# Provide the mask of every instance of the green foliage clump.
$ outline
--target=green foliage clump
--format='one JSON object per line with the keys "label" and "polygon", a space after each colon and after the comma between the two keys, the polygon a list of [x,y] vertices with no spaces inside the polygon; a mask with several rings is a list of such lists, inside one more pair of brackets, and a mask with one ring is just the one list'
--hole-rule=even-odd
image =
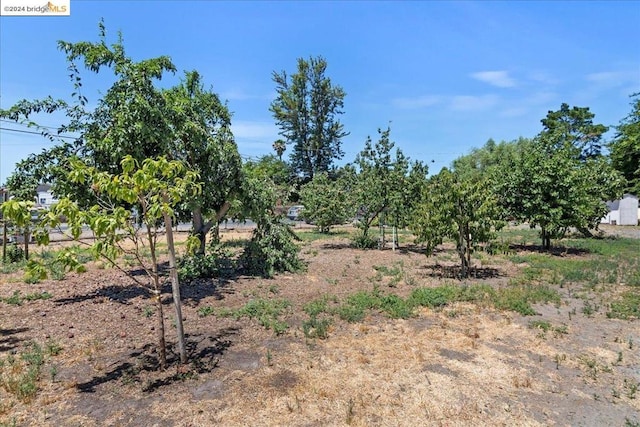
{"label": "green foliage clump", "polygon": [[182,258],[178,261],[178,274],[180,281],[188,282],[189,281],[200,278],[210,278],[216,276],[218,272],[218,256],[214,253],[189,255]]}
{"label": "green foliage clump", "polygon": [[358,249],[371,249],[377,247],[378,243],[378,240],[372,237],[367,233],[363,230],[357,230],[353,235],[351,239],[353,246]]}
{"label": "green foliage clump", "polygon": [[300,192],[303,203],[305,207],[302,213],[304,219],[309,222],[316,225],[319,231],[324,233],[328,233],[331,226],[342,224],[346,222],[351,216],[351,203],[347,196],[345,189],[346,183],[339,179],[334,181],[330,179],[327,173],[321,173],[315,175],[311,181],[302,187]]}
{"label": "green foliage clump", "polygon": [[16,290],[11,296],[0,300],[10,305],[15,305],[19,306],[23,304],[24,301],[45,300],[49,299],[53,296],[46,291],[42,292],[36,292],[28,294],[23,296],[20,291]]}
{"label": "green foliage clump", "polygon": [[261,223],[253,232],[252,238],[242,254],[241,263],[250,274],[257,274],[266,277],[272,277],[278,272],[295,272],[300,270],[304,267],[299,257],[299,248],[295,241],[297,238],[288,226],[279,222],[276,218]]}
{"label": "green foliage clump", "polygon": [[0,360],[0,386],[7,392],[11,394],[24,403],[27,403],[34,398],[39,388],[39,382],[41,378],[41,370],[44,364],[47,356],[54,356],[60,353],[61,347],[55,343],[49,342],[45,351],[42,346],[35,342],[29,342],[21,353],[19,357],[10,354]]}
{"label": "green foliage clump", "polygon": [[262,326],[273,331],[278,335],[284,333],[288,328],[288,324],[279,318],[287,308],[291,306],[290,301],[284,299],[278,300],[270,300],[261,298],[257,298],[248,302],[244,307],[221,314],[230,315],[237,319],[244,317],[251,319],[257,319]]}
{"label": "green foliage clump", "polygon": [[6,254],[6,258],[9,263],[17,263],[25,259],[25,253],[23,248],[14,243],[14,244],[7,246]]}
{"label": "green foliage clump", "polygon": [[636,319],[640,318],[640,293],[629,291],[624,293],[615,301],[610,304],[610,309],[607,313],[607,318],[630,319]]}

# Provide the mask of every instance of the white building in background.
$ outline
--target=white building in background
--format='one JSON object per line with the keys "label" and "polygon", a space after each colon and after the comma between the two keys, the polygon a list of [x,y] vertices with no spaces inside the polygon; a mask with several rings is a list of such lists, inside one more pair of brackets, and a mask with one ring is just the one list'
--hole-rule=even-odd
{"label": "white building in background", "polygon": [[49,208],[50,206],[58,201],[51,192],[51,185],[47,184],[39,184],[36,189],[37,194],[36,199],[36,207],[40,207]]}
{"label": "white building in background", "polygon": [[614,201],[607,202],[607,206],[609,210],[608,214],[602,218],[601,223],[616,225],[638,225],[639,215],[640,215],[638,197],[630,194],[625,194],[622,199]]}

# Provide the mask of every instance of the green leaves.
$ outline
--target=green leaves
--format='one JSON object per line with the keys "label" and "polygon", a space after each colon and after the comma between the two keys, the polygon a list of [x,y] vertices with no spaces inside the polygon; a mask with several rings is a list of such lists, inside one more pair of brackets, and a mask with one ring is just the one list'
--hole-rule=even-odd
{"label": "green leaves", "polygon": [[471,252],[481,243],[488,242],[495,238],[495,232],[505,225],[501,218],[501,213],[491,187],[491,183],[486,179],[463,178],[444,168],[439,174],[431,178],[429,183],[424,189],[411,226],[417,241],[425,243],[429,254],[447,238],[454,240],[461,260],[463,277],[468,274]]}
{"label": "green leaves", "polygon": [[613,167],[623,175],[626,180],[626,190],[636,195],[640,195],[640,92],[631,96],[635,98],[632,104],[632,110],[628,116],[616,127],[617,131],[616,135],[609,145],[611,159]]}
{"label": "green leaves", "polygon": [[301,200],[305,207],[303,214],[304,219],[316,225],[321,232],[328,232],[331,226],[342,224],[349,220],[353,213],[352,205],[349,199],[346,191],[344,182],[341,180],[332,181],[325,172],[314,176],[313,180],[302,187],[301,192]]}
{"label": "green leaves", "polygon": [[342,158],[341,139],[348,134],[337,117],[342,111],[345,92],[340,86],[334,86],[326,75],[327,61],[321,57],[308,59],[298,58],[297,72],[289,77],[285,71],[273,73],[272,78],[276,85],[277,96],[270,107],[282,135],[288,144],[292,144],[291,164],[295,172],[310,180],[318,172],[328,172],[334,160]]}

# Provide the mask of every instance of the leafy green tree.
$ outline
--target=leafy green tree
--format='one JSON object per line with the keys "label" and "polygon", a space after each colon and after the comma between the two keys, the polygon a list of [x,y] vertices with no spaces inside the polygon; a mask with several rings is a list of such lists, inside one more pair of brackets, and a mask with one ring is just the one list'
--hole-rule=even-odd
{"label": "leafy green tree", "polygon": [[[7,227],[7,222],[11,223],[20,230],[24,238],[24,256],[26,260],[29,260],[29,244],[31,237],[32,210],[35,202],[31,201],[22,200],[15,198],[4,202],[0,206],[0,208],[4,222],[3,227]],[[4,252],[2,256],[6,256]]]}
{"label": "leafy green tree", "polygon": [[261,179],[268,179],[273,182],[276,186],[283,187],[289,186],[292,179],[292,172],[288,164],[273,155],[265,155],[253,160],[246,161],[243,165],[244,173],[253,177]]}
{"label": "leafy green tree", "polygon": [[331,180],[326,172],[314,176],[313,180],[303,186],[301,190],[301,201],[305,207],[303,213],[304,219],[316,225],[319,230],[323,233],[328,233],[331,226],[343,224],[352,217],[352,205],[349,200],[348,195],[341,180]]}
{"label": "leafy green tree", "polygon": [[210,230],[217,227],[220,221],[226,214],[234,198],[238,196],[238,189],[240,185],[242,164],[239,153],[230,128],[231,116],[226,105],[221,102],[217,94],[204,88],[201,77],[197,71],[186,72],[185,78],[180,84],[163,92],[173,136],[169,149],[169,155],[184,162],[188,168],[198,173],[202,192],[196,197],[189,199],[186,203],[192,223],[194,235],[198,237],[200,244],[196,253],[204,254],[206,246],[206,237]]}
{"label": "leafy green tree", "polygon": [[621,172],[626,180],[626,191],[640,196],[640,92],[632,95],[633,100],[632,104],[632,111],[616,128],[617,132],[614,138],[609,145],[610,155],[612,162],[614,168]]}
{"label": "leafy green tree", "polygon": [[[33,101],[21,100],[8,110],[0,111],[0,116],[36,127],[44,136],[61,143],[37,155],[33,155],[18,164],[15,173],[31,177],[38,182],[51,182],[53,193],[60,197],[69,196],[86,205],[94,203],[91,192],[68,180],[71,159],[78,157],[90,165],[111,173],[120,173],[121,161],[125,155],[130,155],[139,161],[167,153],[173,138],[165,101],[160,91],[154,85],[167,72],[175,72],[175,67],[167,56],[163,56],[136,62],[126,55],[121,36],[110,47],[107,43],[105,25],[99,22],[99,42],[72,42],[58,41],[58,48],[65,53],[73,89],[71,102],[49,98]],[[107,68],[113,73],[114,83],[97,103],[95,110],[88,109],[88,100],[83,94],[82,78],[77,62],[83,63],[85,68],[96,74]],[[61,112],[69,119],[54,133],[30,120],[34,114]],[[74,142],[65,141],[61,135],[70,132],[80,134]]]}
{"label": "leafy green tree", "polygon": [[495,169],[505,162],[518,156],[522,150],[531,140],[521,137],[516,140],[508,142],[502,141],[496,144],[493,139],[489,139],[482,148],[473,148],[470,153],[459,157],[452,162],[452,169],[457,174],[464,178],[476,178],[486,177],[492,174]]}
{"label": "leafy green tree", "polygon": [[394,225],[405,225],[407,216],[405,214],[411,210],[411,200],[417,190],[423,183],[428,169],[420,163],[414,163],[412,170],[410,160],[405,156],[400,149],[393,150],[395,143],[390,140],[390,127],[383,131],[379,129],[379,140],[375,143],[368,137],[364,148],[357,156],[353,166],[352,181],[350,191],[353,203],[357,210],[358,225],[362,232],[362,237],[365,241],[369,239],[369,231],[375,220],[384,225],[385,220],[383,216],[387,215]]}
{"label": "leafy green tree", "polygon": [[336,116],[342,113],[345,91],[339,86],[335,86],[325,74],[327,66],[326,60],[321,57],[308,59],[298,58],[298,71],[289,77],[285,71],[272,73],[272,77],[276,85],[277,96],[270,107],[281,134],[288,144],[293,144],[293,149],[290,157],[293,170],[304,178],[310,180],[318,172],[328,172],[334,160],[342,158],[341,139],[348,134]]}
{"label": "leafy green tree", "polygon": [[275,273],[287,271],[294,272],[300,270],[303,266],[299,256],[299,248],[295,241],[298,239],[294,232],[282,220],[282,215],[277,214],[274,209],[276,205],[278,195],[277,190],[272,181],[256,176],[247,176],[243,183],[241,201],[241,205],[238,209],[240,217],[250,217],[256,224],[251,240],[245,248],[241,257],[241,261],[247,272],[273,278]]}
{"label": "leafy green tree", "polygon": [[567,144],[573,145],[579,151],[580,159],[584,160],[590,158],[601,156],[602,140],[602,136],[609,129],[601,124],[594,124],[593,121],[595,114],[590,112],[588,107],[575,107],[569,108],[569,104],[563,103],[559,111],[549,111],[546,117],[541,120],[544,129],[540,134],[546,138],[546,140],[558,149]]}
{"label": "leafy green tree", "polygon": [[621,178],[604,157],[583,158],[581,150],[576,148],[571,141],[566,141],[562,144],[557,143],[563,137],[544,131],[532,143],[527,145],[520,156],[504,164],[495,176],[499,181],[496,187],[496,192],[507,216],[522,222],[527,222],[532,227],[540,226],[543,249],[550,249],[552,239],[562,238],[572,226],[580,230],[594,229],[607,211],[604,201],[616,198],[621,189]]}
{"label": "leafy green tree", "polygon": [[[122,173],[116,175],[90,167],[79,161],[73,162],[70,180],[87,186],[95,193],[97,203],[89,208],[83,208],[69,198],[63,198],[44,215],[35,232],[39,244],[49,244],[49,229],[59,227],[61,215],[66,217],[69,227],[69,236],[76,240],[80,238],[84,226],[88,226],[96,238],[91,247],[96,256],[105,259],[114,266],[127,273],[116,261],[121,254],[130,254],[145,272],[147,280],[135,275],[129,274],[132,280],[150,292],[156,305],[158,350],[160,366],[164,369],[167,365],[164,318],[162,299],[162,287],[164,282],[159,266],[158,240],[162,233],[166,235],[174,306],[178,346],[181,362],[186,363],[186,352],[181,310],[180,290],[176,268],[175,246],[173,241],[172,222],[176,208],[185,199],[200,192],[196,174],[186,169],[183,163],[176,161],[169,161],[165,158],[145,159],[141,164],[130,156],[125,156],[121,163]],[[131,220],[133,211],[123,208],[123,204],[140,206],[139,215],[141,226]]]}
{"label": "leafy green tree", "polygon": [[[81,134],[73,143],[64,141],[52,134],[46,134],[54,140],[60,140],[61,144],[23,161],[17,166],[16,175],[26,177],[35,182],[52,182],[55,195],[72,197],[86,206],[95,204],[94,195],[87,188],[69,181],[70,160],[77,157],[100,170],[115,174],[120,173],[121,161],[127,154],[140,161],[161,155],[181,160],[191,169],[199,173],[203,190],[199,196],[185,202],[178,217],[192,220],[194,233],[200,240],[199,253],[204,253],[207,234],[224,216],[237,192],[241,175],[241,160],[230,129],[231,114],[215,93],[203,87],[201,76],[195,71],[187,72],[183,81],[171,89],[161,90],[156,87],[157,82],[168,72],[175,72],[175,67],[166,56],[136,62],[126,55],[121,37],[112,45],[107,44],[105,26],[100,22],[99,42],[70,43],[61,41],[58,46],[66,55],[74,90],[72,103],[48,98],[38,101],[22,101],[0,115],[18,121],[26,121],[35,113],[61,111],[69,118],[69,123],[60,126],[59,133],[72,131]],[[98,74],[105,70],[112,72],[114,81],[93,111],[87,110],[87,100],[82,94],[82,78],[76,62],[82,62],[87,69]]]}
{"label": "leafy green tree", "polygon": [[425,243],[429,254],[447,238],[454,240],[456,244],[456,250],[460,258],[461,268],[461,277],[468,277],[470,273],[472,252],[482,243],[486,243],[495,238],[495,232],[503,227],[504,223],[501,219],[501,212],[490,184],[487,180],[478,180],[470,178],[463,178],[447,169],[443,169],[439,174],[431,178],[429,183],[424,189],[411,226],[417,241]]}

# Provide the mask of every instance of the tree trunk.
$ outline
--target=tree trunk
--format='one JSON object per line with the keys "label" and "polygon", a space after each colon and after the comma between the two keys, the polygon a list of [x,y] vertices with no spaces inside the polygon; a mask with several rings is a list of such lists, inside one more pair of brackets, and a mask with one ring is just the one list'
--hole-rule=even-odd
{"label": "tree trunk", "polygon": [[549,233],[546,229],[545,227],[542,227],[541,233],[542,237],[542,242],[543,250],[547,251],[550,250],[551,246],[551,239]]}
{"label": "tree trunk", "polygon": [[[156,334],[158,342],[158,358],[160,366],[162,370],[166,369],[167,365],[166,350],[165,333],[164,328],[164,317],[160,285],[159,287],[159,283],[154,283],[154,298],[156,307],[157,315],[157,330]],[[157,276],[154,279],[155,282],[157,280]]]}
{"label": "tree trunk", "polygon": [[198,238],[200,243],[198,248],[195,255],[204,255],[206,248],[206,233],[204,229],[204,222],[202,214],[201,208],[198,207],[193,209],[192,214],[192,223],[193,231],[194,235]]}
{"label": "tree trunk", "polygon": [[29,248],[30,234],[30,230],[28,225],[25,225],[24,230],[24,254],[25,260],[29,261]]}
{"label": "tree trunk", "polygon": [[[204,255],[206,250],[206,237],[210,230],[215,226],[217,236],[219,233],[219,228],[218,226],[220,221],[227,213],[231,206],[231,202],[225,201],[221,208],[216,214],[215,218],[205,223],[202,213],[201,208],[195,208],[192,212],[192,220],[193,234],[199,238],[200,245],[196,254],[199,255]],[[219,236],[217,238],[219,241]]]}
{"label": "tree trunk", "polygon": [[[181,308],[181,299],[178,274],[177,273],[174,239],[173,240],[172,219],[166,212],[163,214],[167,232],[166,233],[166,237],[169,257],[170,275],[172,286],[173,299],[176,315],[176,328],[178,343],[178,348],[181,363],[184,364],[187,362],[183,324]],[[165,203],[168,203],[167,197],[165,195]]]}
{"label": "tree trunk", "polygon": [[2,257],[3,263],[6,263],[7,243],[7,222],[5,219],[3,222],[3,232],[2,253]]}
{"label": "tree trunk", "polygon": [[163,309],[161,297],[162,293],[162,288],[160,284],[156,252],[155,238],[151,230],[151,225],[146,223],[147,235],[149,243],[149,248],[152,260],[152,268],[154,299],[156,300],[157,314],[157,321],[158,357],[160,366],[163,371],[167,366],[164,319]]}
{"label": "tree trunk", "polygon": [[465,278],[468,277],[468,269],[467,258],[465,252],[464,233],[461,227],[459,227],[458,232],[458,236],[457,249],[459,256],[461,260],[461,278]]}

